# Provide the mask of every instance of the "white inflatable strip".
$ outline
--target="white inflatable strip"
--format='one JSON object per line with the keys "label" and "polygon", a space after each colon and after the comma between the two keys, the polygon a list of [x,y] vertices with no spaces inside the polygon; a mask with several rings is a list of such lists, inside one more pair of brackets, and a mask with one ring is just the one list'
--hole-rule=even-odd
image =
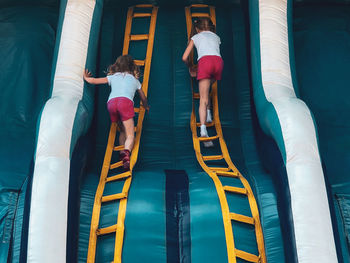
{"label": "white inflatable strip", "polygon": [[46,103],[41,117],[37,145],[34,170],[29,224],[27,262],[32,263],[59,263],[66,262],[67,211],[68,207],[68,199],[70,164],[70,153],[72,130],[78,104],[82,97],[84,85],[82,75],[86,62],[90,31],[95,5],[95,0],[68,0],[65,12],[54,80],[52,97]]}
{"label": "white inflatable strip", "polygon": [[295,95],[290,68],[287,15],[287,0],[259,0],[260,43],[262,84],[267,100],[272,103],[277,113],[281,127],[286,151],[286,167],[291,197],[291,206],[293,217],[298,263],[334,263],[338,262],[337,258],[330,213],[323,172],[320,159],[315,129],[310,111],[303,101],[299,100]]}

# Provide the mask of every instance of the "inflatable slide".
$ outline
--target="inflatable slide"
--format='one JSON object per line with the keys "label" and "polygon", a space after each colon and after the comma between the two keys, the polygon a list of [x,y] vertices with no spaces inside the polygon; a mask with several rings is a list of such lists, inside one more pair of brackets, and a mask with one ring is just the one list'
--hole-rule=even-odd
{"label": "inflatable slide", "polygon": [[[347,168],[350,163],[349,126],[346,121],[350,111],[347,67],[350,63],[350,6],[347,0],[229,0],[215,1],[23,0],[3,0],[0,4],[1,103],[0,154],[0,227],[0,262],[116,262],[130,263],[143,262],[195,263],[199,262],[322,263],[350,262],[350,192]],[[119,160],[118,129],[110,120],[106,105],[110,89],[107,85],[95,86],[85,83],[82,76],[85,68],[91,70],[94,76],[103,77],[109,65],[121,54],[131,54],[142,71],[141,82],[151,107],[147,114],[137,98],[135,104],[136,143],[132,153],[130,171],[123,171]],[[201,139],[198,134],[198,87],[181,58],[186,47],[193,20],[199,17],[210,17],[221,40],[221,54],[224,60],[223,79],[212,85],[210,96],[214,120],[207,124],[209,138]],[[204,141],[213,141],[214,148],[203,148]]]}

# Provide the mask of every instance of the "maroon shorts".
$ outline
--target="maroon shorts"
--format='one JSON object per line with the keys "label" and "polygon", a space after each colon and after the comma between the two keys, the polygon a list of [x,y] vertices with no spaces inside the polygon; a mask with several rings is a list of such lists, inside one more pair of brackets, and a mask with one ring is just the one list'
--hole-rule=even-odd
{"label": "maroon shorts", "polygon": [[224,63],[222,58],[218,56],[213,56],[209,55],[211,56],[203,56],[198,62],[197,80],[206,79],[210,79],[221,80]]}
{"label": "maroon shorts", "polygon": [[125,121],[135,116],[134,110],[134,106],[133,101],[132,102],[129,98],[123,97],[118,97],[110,99],[107,103],[107,108],[109,112],[110,116],[112,122]]}

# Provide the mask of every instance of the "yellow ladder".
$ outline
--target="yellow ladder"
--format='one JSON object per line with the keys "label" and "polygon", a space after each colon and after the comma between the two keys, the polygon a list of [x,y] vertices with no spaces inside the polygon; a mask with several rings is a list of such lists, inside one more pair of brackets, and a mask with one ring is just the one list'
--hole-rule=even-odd
{"label": "yellow ladder", "polygon": [[[248,181],[243,177],[232,162],[225,142],[223,136],[219,115],[217,92],[217,81],[212,86],[211,96],[213,111],[213,122],[205,124],[209,127],[215,128],[216,135],[208,138],[204,138],[198,137],[198,133],[197,128],[201,125],[196,121],[195,100],[200,98],[198,93],[194,91],[193,77],[191,80],[192,92],[193,98],[191,120],[191,127],[194,147],[197,159],[202,167],[213,180],[216,188],[221,206],[227,247],[228,259],[228,263],[236,263],[238,258],[242,259],[249,262],[253,262],[266,263],[266,258],[264,245],[263,234],[259,217],[259,213],[256,201]],[[255,255],[235,248],[232,224],[231,220],[249,225],[254,226],[257,244],[257,249],[260,255]],[[216,24],[215,7],[201,4],[195,4],[185,8],[188,38],[189,40],[192,28],[192,19],[198,17],[210,17],[215,26]],[[227,203],[226,193],[235,194],[245,196],[248,200],[252,217],[229,211],[228,201]],[[217,155],[202,156],[200,143],[206,141],[218,141],[221,149],[221,154]],[[224,186],[218,177],[229,177],[239,179],[243,187]],[[206,162],[220,160],[226,164],[222,167],[209,167]],[[190,62],[193,63],[193,52],[191,55]],[[195,8],[195,12],[192,12],[192,8]]]}
{"label": "yellow ladder", "polygon": [[[116,123],[112,123],[110,129],[103,165],[101,172],[99,184],[96,192],[91,223],[87,262],[90,263],[95,262],[97,240],[98,236],[115,233],[114,263],[121,263],[122,250],[124,235],[124,223],[126,212],[127,199],[132,179],[132,170],[137,160],[143,121],[145,113],[144,107],[135,108],[135,113],[139,115],[135,129],[136,134],[134,147],[130,159],[130,171],[125,172],[121,172],[122,161],[111,163],[113,152],[124,150],[124,146],[115,146],[117,127]],[[128,9],[123,50],[123,55],[127,55],[129,51],[130,41],[148,41],[145,60],[134,60],[138,66],[144,67],[142,89],[147,97],[148,86],[151,64],[154,39],[158,7],[151,5],[145,4],[143,5],[137,5]],[[118,218],[116,224],[105,228],[99,228],[99,223],[101,207],[102,203],[113,201],[119,202]],[[150,25],[148,34],[131,35],[132,22],[134,18],[145,18],[150,16]],[[110,195],[103,195],[105,184],[110,182],[114,182],[118,180],[124,180],[124,184],[121,192]],[[117,170],[114,176],[107,176],[111,170]]]}

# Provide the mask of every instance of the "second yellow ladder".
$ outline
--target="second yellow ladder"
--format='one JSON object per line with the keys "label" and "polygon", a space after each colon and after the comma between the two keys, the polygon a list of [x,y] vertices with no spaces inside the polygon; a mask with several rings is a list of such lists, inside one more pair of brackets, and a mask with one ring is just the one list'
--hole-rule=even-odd
{"label": "second yellow ladder", "polygon": [[[242,259],[249,262],[262,263],[266,263],[266,259],[262,229],[260,221],[258,207],[251,188],[248,182],[237,169],[231,160],[226,144],[224,140],[219,115],[217,82],[213,83],[210,95],[213,109],[213,122],[206,124],[208,128],[215,128],[216,135],[206,138],[198,137],[198,128],[200,125],[196,119],[195,101],[200,98],[199,93],[195,91],[195,86],[194,79],[191,78],[192,92],[193,98],[191,120],[191,127],[194,147],[197,159],[200,165],[212,179],[215,185],[219,199],[222,211],[228,258],[228,263],[236,263],[238,258]],[[234,240],[234,230],[232,227],[232,221],[236,221],[245,224],[253,226],[255,232],[257,249],[259,254],[257,255],[237,249]],[[207,17],[211,19],[215,26],[216,22],[215,8],[211,6],[200,4],[195,4],[185,8],[186,20],[188,39],[190,39],[192,27],[192,18]],[[226,195],[229,193],[243,196],[248,199],[251,216],[244,215],[230,211]],[[203,155],[202,150],[201,143],[206,141],[213,141],[219,143],[221,154],[217,155]],[[220,177],[229,177],[239,179],[243,187],[236,187],[222,184]],[[222,161],[224,165],[217,167],[212,167],[207,163],[211,161]],[[193,64],[193,52],[189,61]]]}

